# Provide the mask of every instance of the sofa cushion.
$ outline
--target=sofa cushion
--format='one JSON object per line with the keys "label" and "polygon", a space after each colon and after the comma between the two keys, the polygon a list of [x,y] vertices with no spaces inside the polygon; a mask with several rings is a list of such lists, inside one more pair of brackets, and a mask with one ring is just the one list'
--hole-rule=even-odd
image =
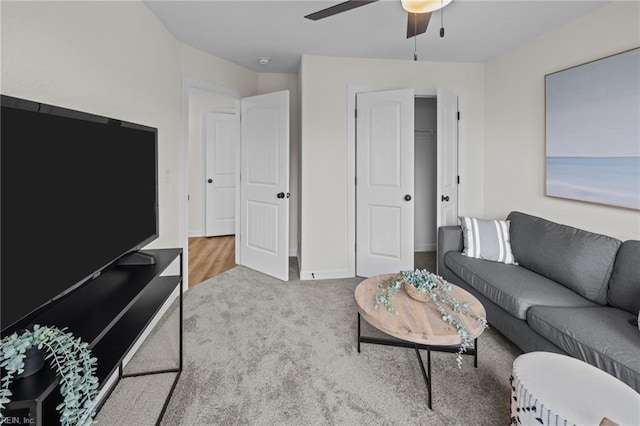
{"label": "sofa cushion", "polygon": [[549,221],[544,219],[519,212],[511,212],[507,218],[510,222],[511,244],[514,256],[519,264],[567,287],[593,302],[603,305],[607,302],[607,289],[617,251],[621,244],[620,240]]}
{"label": "sofa cushion", "polygon": [[640,392],[640,330],[630,322],[635,316],[625,311],[611,307],[599,307],[563,308],[538,306],[530,308],[527,315],[527,320],[531,328],[572,356],[596,366],[620,379],[636,390]]}
{"label": "sofa cushion", "polygon": [[628,240],[623,243],[618,251],[614,265],[608,291],[608,296],[607,300],[610,305],[622,309],[631,313],[638,313],[640,310],[640,241],[634,240]]}
{"label": "sofa cushion", "polygon": [[511,249],[509,231],[509,221],[501,220],[491,220],[460,216],[460,221],[463,234],[463,240],[464,248],[462,254],[469,257],[486,260],[500,262],[508,264],[517,264],[514,259]]}
{"label": "sofa cushion", "polygon": [[556,283],[549,279],[520,266],[480,260],[467,257],[458,252],[448,252],[445,256],[445,263],[453,272],[486,297],[517,318],[524,320],[528,309],[533,306],[539,305],[554,306],[598,306],[569,289]]}

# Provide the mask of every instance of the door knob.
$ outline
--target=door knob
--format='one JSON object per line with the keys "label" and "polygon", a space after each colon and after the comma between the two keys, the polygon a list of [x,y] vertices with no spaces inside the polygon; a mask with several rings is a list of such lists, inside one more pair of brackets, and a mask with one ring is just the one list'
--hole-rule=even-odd
{"label": "door knob", "polygon": [[441,197],[441,201],[445,202],[446,200],[448,203],[449,199],[449,196],[446,196],[442,195]]}
{"label": "door knob", "polygon": [[213,181],[213,179],[208,179],[207,181],[208,183],[212,183]]}
{"label": "door knob", "polygon": [[404,196],[404,200],[406,201],[410,201],[412,199],[411,195],[407,194]]}
{"label": "door knob", "polygon": [[281,192],[277,194],[277,198],[281,199],[285,198],[285,196],[284,192]]}

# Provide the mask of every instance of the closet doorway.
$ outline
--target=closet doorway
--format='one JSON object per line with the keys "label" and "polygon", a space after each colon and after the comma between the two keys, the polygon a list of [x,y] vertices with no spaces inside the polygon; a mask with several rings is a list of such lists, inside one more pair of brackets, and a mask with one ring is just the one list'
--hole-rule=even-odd
{"label": "closet doorway", "polygon": [[375,91],[354,89],[353,148],[354,203],[350,207],[355,252],[352,258],[355,275],[365,277],[418,267],[437,272],[435,266],[437,230],[439,226],[457,224],[458,208],[458,129],[459,117],[457,96],[449,90],[439,87],[433,94],[411,89],[400,89]]}
{"label": "closet doorway", "polygon": [[415,173],[414,189],[415,193],[414,216],[414,267],[435,272],[435,256],[437,236],[437,205],[436,201],[437,193],[437,99],[433,97],[415,97],[414,137]]}

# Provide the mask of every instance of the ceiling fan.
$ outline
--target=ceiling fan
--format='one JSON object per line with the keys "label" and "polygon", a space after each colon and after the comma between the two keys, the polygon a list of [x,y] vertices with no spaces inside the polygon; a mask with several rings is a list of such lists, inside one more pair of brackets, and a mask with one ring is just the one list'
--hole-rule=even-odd
{"label": "ceiling fan", "polygon": [[[442,8],[451,2],[451,0],[401,0],[403,8],[408,12],[407,31],[407,39],[426,32],[432,12]],[[379,0],[348,0],[343,2],[311,14],[305,16],[305,18],[313,20],[318,20],[332,16],[340,13],[378,1]],[[439,36],[444,37],[444,28],[441,27]]]}

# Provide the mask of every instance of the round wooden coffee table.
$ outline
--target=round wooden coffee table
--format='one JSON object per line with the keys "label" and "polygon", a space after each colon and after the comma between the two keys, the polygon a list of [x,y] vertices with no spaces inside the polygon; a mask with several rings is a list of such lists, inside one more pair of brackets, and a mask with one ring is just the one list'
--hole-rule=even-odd
{"label": "round wooden coffee table", "polygon": [[[400,288],[391,301],[398,314],[392,314],[382,304],[377,309],[374,305],[379,283],[388,278],[397,277],[397,274],[383,274],[366,279],[359,284],[355,291],[355,297],[358,313],[358,333],[357,348],[360,353],[360,343],[367,343],[414,348],[417,355],[428,392],[428,406],[432,409],[431,382],[431,366],[430,355],[431,351],[457,353],[462,340],[455,327],[445,322],[433,303],[414,300]],[[473,318],[465,315],[457,315],[475,339],[473,348],[469,348],[462,354],[474,356],[474,367],[477,367],[477,355],[478,349],[477,338],[485,329],[484,325]],[[461,288],[452,284],[451,294],[461,303],[465,302],[469,303],[469,309],[473,314],[483,317],[487,316],[484,307],[473,295]],[[361,331],[361,316],[368,323],[377,329],[395,338],[391,339],[362,336]],[[427,350],[427,368],[426,372],[420,355],[419,349]]]}

